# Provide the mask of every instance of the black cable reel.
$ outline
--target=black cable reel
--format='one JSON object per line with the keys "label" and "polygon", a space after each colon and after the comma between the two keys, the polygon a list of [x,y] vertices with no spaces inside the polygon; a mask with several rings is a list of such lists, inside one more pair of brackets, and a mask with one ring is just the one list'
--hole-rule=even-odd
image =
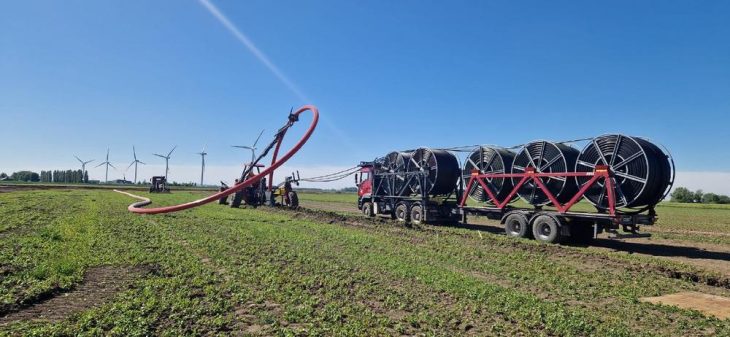
{"label": "black cable reel", "polygon": [[[640,212],[655,205],[665,198],[674,180],[674,166],[670,154],[646,139],[618,134],[610,134],[597,137],[591,140],[581,152],[576,163],[575,172],[589,172],[594,170],[596,166],[601,165],[608,167],[613,176],[614,193],[616,202],[616,208],[625,208],[629,211]],[[608,194],[604,181],[599,181],[589,188],[585,194],[585,198],[599,209],[604,210],[608,209]],[[590,177],[576,177],[576,183],[581,186],[589,181]]]}
{"label": "black cable reel", "polygon": [[[528,167],[534,168],[536,173],[556,173],[571,172],[574,168],[579,152],[578,150],[565,144],[546,141],[533,141],[523,146],[514,159],[511,169],[511,173],[525,173]],[[570,200],[579,189],[575,180],[565,177],[541,177],[540,179],[547,189],[561,204]],[[518,189],[518,195],[529,204],[536,206],[542,206],[552,204],[543,190],[532,180],[528,180]],[[512,178],[512,184],[517,185],[522,178]]]}
{"label": "black cable reel", "polygon": [[[488,146],[480,146],[478,149],[469,154],[465,161],[462,171],[462,178],[465,184],[468,183],[472,173],[476,171],[479,174],[498,174],[511,173],[512,165],[516,153],[503,148]],[[512,190],[514,186],[511,179],[507,178],[496,178],[485,178],[484,182],[490,189],[498,201],[503,201]],[[495,204],[495,201],[491,199],[480,184],[474,182],[467,192],[470,198],[474,201]],[[516,194],[511,201],[518,199]]]}

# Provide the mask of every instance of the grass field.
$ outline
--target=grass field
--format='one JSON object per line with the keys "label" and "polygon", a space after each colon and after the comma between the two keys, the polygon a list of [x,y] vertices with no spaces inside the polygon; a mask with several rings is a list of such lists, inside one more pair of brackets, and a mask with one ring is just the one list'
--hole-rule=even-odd
{"label": "grass field", "polygon": [[[659,238],[730,245],[730,205],[706,204],[688,204],[668,202],[662,202],[656,209],[659,217],[657,223],[653,227],[647,226],[642,228]],[[344,207],[351,207],[353,213],[357,211],[356,205],[357,197],[355,193],[306,193],[300,195],[300,200],[309,201],[335,203],[340,204]],[[595,211],[595,207],[584,201],[576,205],[573,210],[580,211]],[[517,207],[528,207],[525,203],[519,200],[512,204]]]}
{"label": "grass field", "polygon": [[[575,336],[730,335],[730,323],[690,311],[638,302],[638,298],[687,289],[728,296],[728,289],[690,281],[692,270],[664,261],[589,251],[581,248],[539,245],[531,241],[513,241],[501,236],[458,229],[418,230],[389,225],[328,223],[290,212],[259,209],[233,209],[211,205],[169,215],[139,216],[126,212],[129,197],[102,190],[50,190],[0,193],[0,317],[0,335],[111,335],[124,336],[163,335],[429,335],[558,335]],[[61,303],[58,310],[69,313],[55,321],[11,319],[38,303],[47,303],[95,286],[88,275],[115,268],[136,275],[103,300],[91,306],[75,303]],[[182,192],[152,197],[157,205],[191,200],[198,195]],[[330,198],[345,202],[351,195],[306,196],[302,198]]]}

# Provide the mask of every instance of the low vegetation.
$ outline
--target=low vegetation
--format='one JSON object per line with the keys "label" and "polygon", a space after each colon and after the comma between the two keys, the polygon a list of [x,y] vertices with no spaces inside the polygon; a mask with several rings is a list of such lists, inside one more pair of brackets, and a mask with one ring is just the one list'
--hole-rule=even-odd
{"label": "low vegetation", "polygon": [[[92,309],[75,312],[58,321],[5,321],[0,326],[0,334],[39,335],[104,335],[129,336],[160,335],[327,335],[553,335],[576,336],[730,335],[730,323],[690,311],[638,302],[638,298],[685,290],[693,290],[728,296],[729,289],[692,281],[692,270],[669,262],[571,247],[552,246],[460,229],[427,227],[416,229],[397,227],[391,223],[338,221],[290,211],[265,209],[233,209],[212,204],[179,213],[154,216],[137,216],[125,211],[130,198],[103,189],[0,193],[0,317],[80,287],[88,270],[101,266],[146,270],[119,293]],[[151,196],[157,205],[193,200],[197,195],[182,192]],[[349,196],[305,196],[315,198],[353,198]],[[670,269],[687,273],[666,273]]]}

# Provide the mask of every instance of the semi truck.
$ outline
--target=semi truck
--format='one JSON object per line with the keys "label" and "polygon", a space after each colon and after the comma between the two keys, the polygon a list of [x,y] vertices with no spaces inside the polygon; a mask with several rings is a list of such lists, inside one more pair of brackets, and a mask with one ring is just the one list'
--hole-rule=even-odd
{"label": "semi truck", "polygon": [[354,180],[358,189],[357,207],[366,217],[387,216],[400,222],[414,224],[430,223],[440,225],[467,224],[467,216],[480,216],[500,221],[509,237],[534,239],[545,243],[588,242],[603,232],[609,232],[613,236],[638,236],[640,226],[653,225],[657,219],[655,207],[666,195],[674,181],[674,165],[668,152],[642,138],[619,135],[606,135],[588,140],[588,145],[581,151],[562,143],[542,141],[532,142],[522,146],[517,153],[500,147],[480,147],[472,151],[460,166],[457,156],[445,149],[420,148],[415,150],[396,151],[372,161],[362,162]]}

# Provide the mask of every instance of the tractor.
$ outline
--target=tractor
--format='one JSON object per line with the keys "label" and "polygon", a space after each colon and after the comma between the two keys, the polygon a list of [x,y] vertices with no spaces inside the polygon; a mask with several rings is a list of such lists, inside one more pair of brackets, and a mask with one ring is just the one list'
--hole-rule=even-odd
{"label": "tractor", "polygon": [[167,183],[165,176],[154,176],[150,179],[151,183],[151,184],[149,188],[149,192],[152,193],[169,193],[170,189],[168,188]]}

